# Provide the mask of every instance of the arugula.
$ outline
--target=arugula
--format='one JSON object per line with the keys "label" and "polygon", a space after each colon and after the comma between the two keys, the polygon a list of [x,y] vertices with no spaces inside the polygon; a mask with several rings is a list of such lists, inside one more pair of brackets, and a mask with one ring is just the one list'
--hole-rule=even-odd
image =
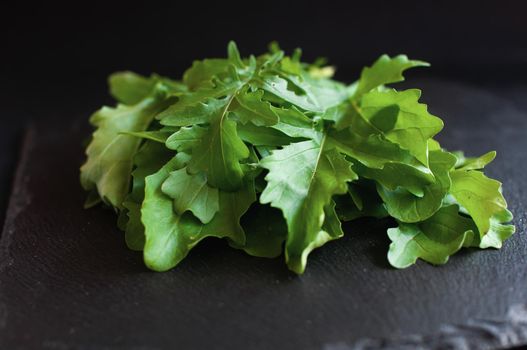
{"label": "arugula", "polygon": [[270,171],[265,178],[267,185],[260,197],[261,204],[269,203],[274,207],[281,209],[287,222],[288,232],[285,251],[286,255],[286,261],[291,270],[301,273],[305,270],[308,255],[311,250],[322,245],[329,240],[340,237],[340,230],[323,230],[326,219],[326,214],[335,215],[328,207],[331,203],[332,196],[336,194],[344,194],[347,190],[347,183],[359,177],[351,170],[351,163],[335,149],[328,148],[325,135],[319,140],[313,140],[300,142],[289,145],[280,150],[275,150],[269,156],[262,159],[260,165]]}
{"label": "arugula", "polygon": [[406,268],[421,259],[434,264],[443,264],[462,247],[500,248],[515,229],[499,182],[486,176],[482,171],[496,156],[495,151],[473,158],[445,150],[434,138],[443,128],[442,120],[428,112],[427,106],[420,102],[421,91],[417,89],[397,90],[388,85],[404,80],[403,74],[407,69],[429,65],[402,55],[391,57],[383,55],[370,67],[364,68],[358,80],[350,86],[332,79],[335,68],[302,62],[300,49],[288,56],[273,42],[268,53],[243,58],[232,41],[227,47],[227,57],[195,61],[179,81],[156,75],[146,77],[130,72],[119,72],[109,76],[110,92],[118,102],[117,107],[103,107],[89,119],[96,129],[86,151],[87,159],[81,170],[81,184],[89,192],[86,207],[102,202],[119,212],[118,226],[124,230],[127,245],[132,249],[143,251],[145,264],[153,270],[164,271],[174,267],[205,237],[226,238],[230,246],[254,256],[273,258],[284,254],[288,268],[298,274],[305,272],[308,256],[312,250],[344,235],[340,222],[364,217],[394,218],[398,226],[387,230],[391,242],[387,259],[395,268]]}

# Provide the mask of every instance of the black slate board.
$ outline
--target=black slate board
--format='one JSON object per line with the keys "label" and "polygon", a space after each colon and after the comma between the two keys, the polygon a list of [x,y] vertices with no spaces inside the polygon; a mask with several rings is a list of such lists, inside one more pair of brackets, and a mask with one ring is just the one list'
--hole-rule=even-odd
{"label": "black slate board", "polygon": [[336,349],[427,346],[433,348],[470,346],[475,347],[511,346],[527,343],[527,239],[525,234],[527,173],[527,115],[521,104],[527,94],[520,87],[510,97],[472,86],[443,81],[425,81],[411,85],[424,86],[424,99],[431,104],[431,111],[445,119],[446,128],[439,139],[450,149],[464,148],[471,156],[493,149],[498,150],[498,157],[488,173],[504,182],[504,192],[514,216],[518,231],[501,250],[466,250],[457,255],[443,268],[420,262],[415,266],[401,271],[390,268],[385,257],[389,242],[384,232],[391,222],[365,220],[345,228],[346,236],[312,253],[306,274],[300,277],[287,272],[282,259],[258,259],[229,248],[223,241],[211,239],[198,246],[181,265],[168,273],[153,273],[144,268],[140,254],[127,250],[113,212],[101,208],[82,210],[84,195],[78,183],[78,168],[83,159],[81,140],[89,134],[85,119],[74,120],[70,124],[50,126],[44,123],[28,127],[0,245],[0,349],[46,348],[51,349],[162,349],[185,348],[255,349],[261,348]]}

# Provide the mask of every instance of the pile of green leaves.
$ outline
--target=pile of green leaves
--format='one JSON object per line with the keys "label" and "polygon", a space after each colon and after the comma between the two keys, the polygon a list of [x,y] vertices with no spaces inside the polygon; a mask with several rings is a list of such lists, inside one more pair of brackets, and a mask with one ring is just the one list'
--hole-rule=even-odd
{"label": "pile of green leaves", "polygon": [[387,229],[391,242],[387,258],[394,267],[403,268],[413,264],[418,257],[434,264],[442,264],[462,247],[497,248],[514,232],[514,226],[505,224],[512,220],[498,181],[486,177],[481,170],[496,156],[494,151],[477,158],[465,158],[461,152],[447,152],[433,137],[444,127],[441,119],[428,113],[426,105],[419,103],[421,90],[396,90],[385,85],[403,81],[402,72],[411,67],[428,66],[426,62],[411,60],[402,55],[391,58],[384,54],[370,67],[364,68],[357,82],[347,85],[331,79],[334,70],[319,63],[309,64],[301,62],[299,49],[289,56],[272,44],[269,52],[257,57],[241,58],[235,44],[230,42],[227,59],[208,59],[194,62],[179,82],[156,75],[145,77],[129,72],[116,73],[109,78],[110,90],[118,102],[117,107],[102,107],[89,119],[96,129],[86,152],[87,160],[81,169],[81,184],[89,192],[87,207],[102,201],[119,212],[118,225],[125,231],[126,243],[131,249],[143,251],[145,264],[153,270],[164,271],[176,266],[200,240],[206,237],[226,238],[231,246],[255,256],[278,257],[284,249],[287,267],[298,274],[304,273],[309,253],[327,242],[344,236],[340,223],[362,217],[395,218],[398,227]]}

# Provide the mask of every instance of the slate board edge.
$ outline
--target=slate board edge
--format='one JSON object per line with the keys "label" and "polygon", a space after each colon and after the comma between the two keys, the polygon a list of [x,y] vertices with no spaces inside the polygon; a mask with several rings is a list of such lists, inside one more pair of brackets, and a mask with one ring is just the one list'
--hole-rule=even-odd
{"label": "slate board edge", "polygon": [[[351,345],[343,343],[325,344],[324,350],[378,349],[408,349],[412,348],[427,349],[464,349],[468,348],[485,349],[508,348],[527,345],[527,303],[511,305],[505,318],[499,319],[469,319],[465,324],[444,324],[436,333],[428,334],[411,334],[400,337],[389,338],[363,338]],[[4,271],[12,262],[9,249],[14,231],[14,222],[19,214],[31,200],[31,196],[27,191],[24,183],[27,160],[34,145],[36,130],[33,124],[26,128],[14,177],[13,185],[9,200],[0,242],[0,272]],[[7,305],[0,285],[0,330],[5,329],[7,322]]]}
{"label": "slate board edge", "polygon": [[[20,145],[19,153],[14,175],[12,181],[12,185],[7,208],[4,218],[3,227],[0,238],[0,273],[4,271],[12,262],[9,250],[10,245],[14,231],[14,220],[27,204],[29,199],[25,186],[23,186],[23,177],[24,171],[30,151],[33,146],[33,141],[35,130],[30,124],[25,130]],[[8,313],[8,306],[5,299],[2,285],[0,285],[0,344],[2,339],[1,334],[7,325]]]}
{"label": "slate board edge", "polygon": [[377,339],[369,338],[361,339],[352,346],[337,343],[325,346],[324,350],[341,350],[404,349],[498,349],[511,348],[527,344],[527,304],[517,304],[510,307],[505,319],[470,319],[465,324],[453,325],[443,325],[436,333],[424,335],[414,334],[396,338]]}
{"label": "slate board edge", "polygon": [[[13,226],[14,221],[18,215],[30,201],[30,195],[26,192],[26,188],[23,184],[24,180],[24,172],[29,154],[34,144],[34,136],[36,131],[33,125],[30,124],[25,130],[22,140],[17,163],[15,167],[15,172],[13,177],[12,186],[9,198],[2,231],[0,238],[0,272],[2,272],[5,268],[11,264],[9,248],[14,230]],[[3,296],[0,289],[0,297]],[[3,318],[0,313],[0,320]],[[1,328],[1,320],[0,323]]]}

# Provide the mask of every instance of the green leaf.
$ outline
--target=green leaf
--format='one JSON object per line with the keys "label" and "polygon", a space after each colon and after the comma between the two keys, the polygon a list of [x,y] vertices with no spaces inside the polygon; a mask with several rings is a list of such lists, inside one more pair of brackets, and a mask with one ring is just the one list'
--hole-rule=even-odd
{"label": "green leaf", "polygon": [[238,249],[243,249],[247,254],[258,257],[274,258],[280,256],[283,250],[283,244],[287,235],[287,225],[280,211],[267,205],[253,205],[242,219],[241,224],[244,229],[246,236],[246,241],[244,245],[240,245],[230,242],[231,246]]}
{"label": "green leaf", "polygon": [[322,228],[329,236],[328,240],[332,240],[337,239],[343,237],[344,233],[342,229],[342,225],[336,211],[336,204],[332,199],[329,205],[324,207],[324,211],[325,219]]}
{"label": "green leaf", "polygon": [[352,108],[352,104],[343,103],[338,105],[337,105],[327,109],[321,117],[326,120],[333,122],[333,127],[338,131],[342,130],[349,127],[352,123],[352,117],[353,113]]}
{"label": "green leaf", "polygon": [[418,257],[433,264],[445,264],[452,255],[464,246],[470,246],[476,232],[476,228],[472,220],[459,215],[457,205],[451,205],[442,208],[438,211],[430,218],[423,222],[415,224],[399,223],[399,228],[392,228],[388,230],[388,235],[392,242],[389,249],[388,255],[388,259],[391,265],[397,268],[405,268],[415,263]]}
{"label": "green leaf", "polygon": [[125,71],[121,72],[116,72],[109,76],[108,81],[111,95],[119,102],[128,105],[133,105],[138,103],[150,94],[157,81],[158,80],[154,77],[147,78],[129,71]]}
{"label": "green leaf", "polygon": [[291,137],[300,138],[317,138],[319,133],[313,129],[313,121],[302,112],[293,106],[289,108],[283,108],[271,107],[274,112],[278,115],[280,120],[277,124],[272,126],[273,128],[278,130]]}
{"label": "green leaf", "polygon": [[314,101],[319,108],[319,111],[324,111],[348,101],[353,92],[346,85],[331,79],[319,78],[312,77],[312,74],[305,73],[300,76],[291,76],[283,77],[303,92],[310,101]]}
{"label": "green leaf", "polygon": [[207,186],[207,179],[204,173],[192,174],[188,174],[186,168],[182,168],[171,172],[167,179],[163,183],[161,188],[163,192],[174,200],[174,210],[179,216],[188,211],[192,212],[201,222],[205,224],[211,221],[214,216],[219,210],[219,193],[218,189]]}
{"label": "green leaf", "polygon": [[318,67],[314,65],[309,67],[308,74],[312,77],[316,79],[323,78],[331,78],[334,76],[335,72],[335,67],[331,66]]}
{"label": "green leaf", "polygon": [[511,236],[515,231],[515,226],[511,225],[506,225],[506,223],[512,221],[513,217],[512,213],[508,210],[504,210],[494,215],[490,218],[490,226],[489,230],[481,239],[478,246],[483,249],[492,247],[498,249],[502,247],[503,242]]}
{"label": "green leaf", "polygon": [[330,133],[330,141],[343,153],[355,160],[353,170],[363,177],[377,181],[387,189],[394,190],[399,187],[403,187],[411,193],[417,196],[422,196],[425,187],[436,180],[430,169],[424,166],[412,156],[409,152],[402,149],[397,145],[385,139],[380,135],[372,135],[368,137],[362,137],[348,130]]}
{"label": "green leaf", "polygon": [[192,150],[193,156],[189,164],[189,172],[194,173],[204,171],[207,175],[208,182],[213,186],[224,190],[231,191],[237,190],[241,187],[244,174],[239,161],[249,157],[249,150],[237,134],[236,123],[228,118],[223,114],[211,122],[207,132],[200,143]]}
{"label": "green leaf", "polygon": [[299,138],[292,138],[281,132],[276,129],[268,127],[260,127],[249,124],[244,125],[239,123],[237,126],[237,131],[239,136],[242,140],[251,144],[254,146],[281,146],[286,145],[293,142],[299,141]]}
{"label": "green leaf", "polygon": [[482,172],[473,170],[468,171],[456,170],[451,173],[452,184],[450,193],[457,201],[462,206],[466,209],[475,222],[482,237],[489,231],[492,217],[502,212],[507,208],[507,204],[501,192],[501,183],[485,176]]}
{"label": "green leaf", "polygon": [[281,61],[280,63],[280,67],[281,71],[285,72],[285,73],[294,75],[301,76],[303,72],[303,69],[301,63],[297,60],[293,59],[290,57],[284,57]]}
{"label": "green leaf", "polygon": [[214,85],[211,87],[204,87],[192,92],[174,94],[178,101],[167,108],[167,109],[157,115],[156,119],[160,120],[161,124],[167,126],[188,126],[196,124],[207,123],[207,118],[203,116],[210,114],[212,110],[217,110],[222,108],[228,100],[227,96],[231,96],[243,87],[244,83],[238,80],[232,80],[228,82],[224,82],[219,80],[214,80]]}
{"label": "green leaf", "polygon": [[233,64],[235,67],[239,68],[243,68],[244,64],[241,58],[239,51],[235,42],[231,40],[228,44],[228,58],[229,62]]}
{"label": "green leaf", "polygon": [[403,91],[388,90],[384,91],[372,91],[364,95],[361,101],[359,114],[368,121],[370,125],[374,126],[377,132],[383,135],[389,140],[401,146],[402,148],[407,150],[423,164],[428,166],[428,140],[438,133],[443,127],[443,122],[438,118],[430,114],[427,110],[427,106],[418,102],[421,94],[420,90],[414,89]]}
{"label": "green leaf", "polygon": [[357,160],[366,167],[378,169],[383,169],[387,164],[392,163],[405,164],[425,174],[431,175],[431,171],[425,166],[418,161],[407,151],[402,149],[396,144],[387,140],[380,135],[371,135],[367,137],[363,137],[350,130],[344,130],[339,132],[330,132],[330,140],[341,152]]}
{"label": "green leaf", "polygon": [[183,83],[188,86],[189,90],[194,91],[200,88],[209,88],[214,86],[213,80],[217,78],[222,79],[228,74],[229,67],[232,63],[232,61],[228,59],[219,59],[215,58],[213,59],[197,60],[193,62],[192,67],[186,70],[183,75]]}
{"label": "green leaf", "polygon": [[169,136],[174,133],[172,132],[174,131],[163,131],[159,130],[161,131],[151,131],[129,132],[121,132],[121,134],[132,136],[143,139],[148,140],[149,140],[164,144]]}
{"label": "green leaf", "polygon": [[121,210],[123,201],[129,191],[130,185],[133,158],[139,146],[141,139],[124,134],[126,132],[137,132],[146,130],[156,114],[165,107],[165,102],[156,97],[143,99],[139,104],[132,106],[119,105],[115,108],[103,107],[92,116],[90,122],[98,128],[93,134],[93,138],[86,151],[87,159],[81,169],[81,184],[87,190],[96,189],[103,201]]}
{"label": "green leaf", "polygon": [[164,91],[167,93],[174,93],[187,91],[187,87],[180,82],[171,80],[165,77],[162,77],[155,74],[147,78],[129,71],[113,73],[108,79],[111,95],[119,102],[126,105],[134,105],[140,102],[145,98],[152,94],[156,89]]}
{"label": "green leaf", "polygon": [[255,81],[256,86],[278,97],[283,100],[292,104],[304,110],[316,112],[323,112],[323,109],[317,105],[317,102],[305,95],[299,95],[288,88],[288,81],[276,75],[266,75]]}
{"label": "green leaf", "polygon": [[196,125],[187,127],[183,127],[171,135],[166,139],[166,147],[173,150],[177,150],[179,152],[183,152],[190,153],[192,149],[197,147],[203,138],[207,131],[207,128]]}
{"label": "green leaf", "polygon": [[[240,162],[249,156],[249,150],[237,134],[236,122],[232,118],[235,112],[231,111],[235,98],[245,85],[247,81],[237,81],[230,84],[219,84],[217,87],[180,96],[180,100],[157,117],[161,119],[161,124],[171,126],[190,126],[198,124],[204,124],[208,126],[206,131],[201,134],[201,140],[192,142],[192,152],[193,156],[189,164],[188,171],[193,174],[203,171],[207,174],[207,178],[210,185],[228,191],[234,191],[240,188],[244,174]],[[180,135],[167,140],[167,147],[178,149],[183,149],[179,139]],[[260,114],[256,117],[260,122],[254,123],[260,125],[262,113],[272,112],[272,110],[262,112],[262,106],[268,105],[260,100]],[[248,105],[253,109],[259,103],[253,99]],[[243,118],[249,118],[246,112]]]}
{"label": "green leaf", "polygon": [[354,180],[358,177],[351,169],[351,163],[346,160],[335,149],[327,148],[325,136],[320,142],[310,140],[289,145],[280,150],[276,150],[269,156],[262,159],[260,165],[269,171],[265,179],[268,183],[260,198],[262,204],[270,203],[274,207],[281,209],[287,222],[289,232],[286,244],[286,261],[290,269],[297,273],[302,273],[306,267],[307,257],[311,250],[322,245],[333,237],[333,232],[329,233],[322,228],[326,216],[325,207],[329,205],[333,195],[345,193],[347,189],[347,182]]}
{"label": "green leaf", "polygon": [[360,79],[356,90],[352,98],[360,98],[365,93],[373,89],[382,85],[403,81],[404,79],[402,73],[407,69],[414,67],[425,66],[429,66],[429,64],[425,62],[416,60],[409,60],[406,55],[399,55],[391,58],[387,55],[383,55],[370,67],[365,67],[362,71]]}
{"label": "green leaf", "polygon": [[350,221],[363,217],[386,218],[388,214],[383,204],[382,200],[378,194],[376,189],[375,182],[366,180],[359,180],[349,184],[348,193],[344,195],[335,197],[334,199],[337,205],[336,210],[339,218],[343,221]]}
{"label": "green leaf", "polygon": [[[249,150],[237,134],[236,123],[228,117],[228,111],[234,96],[221,99],[210,99],[205,103],[200,103],[194,106],[181,110],[171,121],[171,126],[186,126],[190,125],[208,123],[208,127],[204,129],[193,125],[190,129],[181,129],[167,140],[167,148],[188,151],[188,147],[192,147],[192,157],[188,169],[190,173],[195,174],[201,171],[205,172],[210,185],[225,190],[232,191],[240,189],[244,175],[239,161],[249,157]],[[164,123],[166,119],[161,121]]]}
{"label": "green leaf", "polygon": [[[132,171],[133,181],[132,190],[123,203],[123,206],[126,210],[124,226],[125,234],[125,239],[128,247],[133,250],[142,250],[144,246],[144,228],[141,222],[141,205],[144,199],[145,181],[145,177],[159,170],[170,158],[172,152],[166,149],[163,145],[156,142],[147,141],[141,147],[134,157],[134,164],[136,168]],[[183,154],[178,157],[183,157]]]}
{"label": "green leaf", "polygon": [[261,89],[254,92],[245,91],[236,95],[235,100],[236,101],[235,106],[231,110],[239,121],[244,124],[250,122],[257,126],[268,126],[276,124],[279,121],[278,116],[272,108],[270,103],[262,100],[264,92]]}
{"label": "green leaf", "polygon": [[88,209],[93,207],[97,205],[101,202],[101,199],[98,194],[96,190],[91,190],[88,194],[84,204],[84,209]]}
{"label": "green leaf", "polygon": [[479,170],[484,168],[488,164],[492,162],[496,156],[496,151],[491,151],[479,157],[475,158],[468,158],[464,156],[463,152],[458,152],[456,155],[458,159],[456,166],[456,170]]}
{"label": "green leaf", "polygon": [[204,225],[189,212],[178,216],[173,209],[173,200],[162,192],[161,187],[172,171],[180,169],[181,165],[178,159],[174,158],[156,173],[146,178],[145,197],[141,211],[143,224],[145,228],[146,241],[144,251],[145,264],[150,268],[157,271],[165,271],[177,265],[199,241],[207,237],[216,237],[220,238],[227,237],[235,243],[242,245],[246,242],[244,232],[239,223],[240,218],[255,200],[254,185],[250,182],[246,182],[238,192],[219,192],[220,210],[210,223]]}
{"label": "green leaf", "polygon": [[225,107],[229,101],[228,97],[220,99],[209,97],[205,97],[194,103],[185,104],[185,100],[179,101],[157,116],[157,118],[161,119],[161,124],[168,126],[182,127],[183,126],[193,126],[199,124],[204,124],[209,122],[211,116],[217,115],[223,113]]}
{"label": "green leaf", "polygon": [[260,71],[264,72],[267,71],[271,70],[275,68],[279,65],[281,61],[284,57],[284,52],[278,48],[278,49],[272,51],[268,54],[261,55],[258,59],[258,64],[260,68]]}
{"label": "green leaf", "polygon": [[[428,145],[429,151],[441,150],[442,148],[439,143],[439,142],[433,139],[429,139],[428,141]],[[454,153],[452,154],[456,155],[456,157],[458,156]]]}
{"label": "green leaf", "polygon": [[184,73],[183,78],[184,83],[188,86],[190,90],[195,90],[199,87],[209,87],[213,86],[212,81],[214,77],[226,72],[228,68],[229,64],[228,60],[224,59],[207,59],[202,61],[194,61],[193,66]]}
{"label": "green leaf", "polygon": [[261,158],[269,156],[275,149],[274,147],[270,146],[254,146],[255,150],[257,151],[260,156],[259,158]]}
{"label": "green leaf", "polygon": [[423,221],[432,216],[441,206],[444,198],[451,186],[451,181],[449,175],[450,170],[454,167],[456,161],[456,157],[448,152],[438,151],[432,151],[430,154],[430,167],[435,177],[435,181],[424,188],[423,195],[418,197],[400,187],[394,190],[389,190],[380,185],[377,186],[378,192],[383,201],[388,212],[391,216],[402,222],[409,223],[413,223]]}

